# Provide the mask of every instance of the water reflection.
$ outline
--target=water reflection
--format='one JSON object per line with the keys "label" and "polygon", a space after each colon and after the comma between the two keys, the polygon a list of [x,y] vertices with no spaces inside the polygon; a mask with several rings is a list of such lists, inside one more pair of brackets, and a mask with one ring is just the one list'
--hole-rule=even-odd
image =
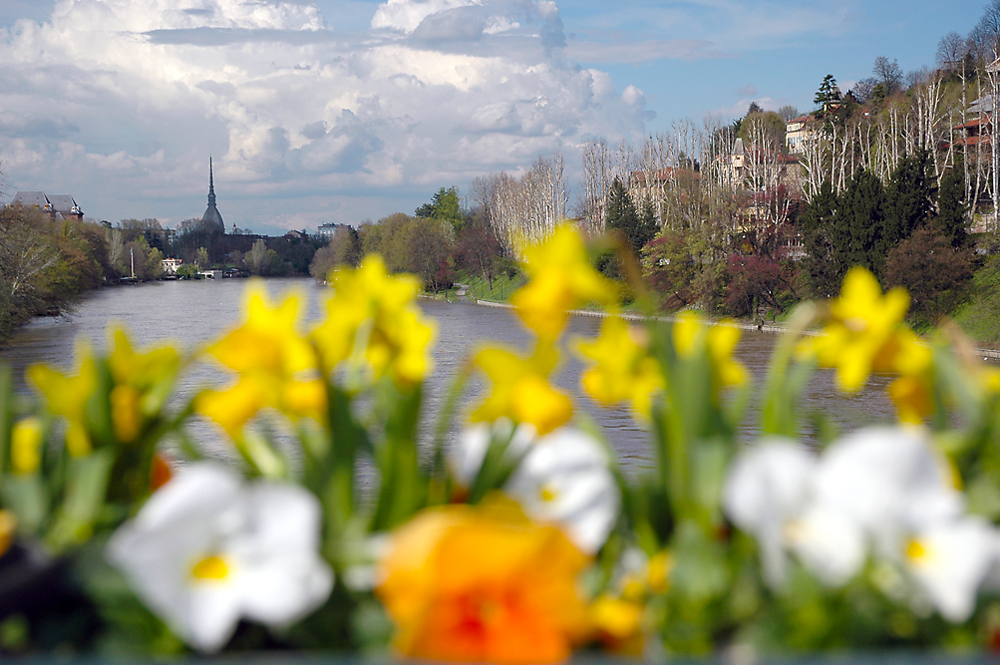
{"label": "water reflection", "polygon": [[[36,320],[16,333],[10,347],[0,350],[0,360],[13,366],[18,379],[18,391],[26,391],[22,373],[31,362],[47,362],[68,370],[72,365],[74,341],[79,335],[101,349],[105,344],[105,326],[112,321],[122,321],[139,347],[170,339],[189,352],[217,337],[221,332],[240,321],[245,279],[193,282],[167,282],[105,289],[90,295],[70,316]],[[480,343],[501,343],[524,349],[531,339],[508,310],[458,303],[421,300],[424,311],[439,323],[438,340],[434,350],[435,369],[427,384],[427,403],[423,419],[429,426],[453,376]],[[625,409],[603,409],[578,391],[581,363],[567,352],[555,381],[572,394],[577,407],[596,418],[627,468],[649,467],[652,457],[644,432],[635,424]],[[885,395],[886,377],[877,377],[855,396],[842,396],[836,391],[831,371],[818,372],[805,397],[805,408],[825,411],[842,429],[893,418],[893,409]],[[762,382],[776,335],[746,331],[736,353],[748,367],[759,386]],[[290,288],[299,288],[309,295],[307,317],[311,322],[320,318],[323,290],[308,279],[272,279],[265,282],[274,299]],[[194,366],[181,377],[177,390],[187,397],[200,387],[226,380],[220,368],[208,363]],[[596,336],[601,319],[574,316],[564,339]],[[754,404],[742,434],[748,439],[753,436],[758,409]],[[483,385],[473,380],[465,405],[472,404]],[[203,437],[212,439],[209,428],[199,428]]]}

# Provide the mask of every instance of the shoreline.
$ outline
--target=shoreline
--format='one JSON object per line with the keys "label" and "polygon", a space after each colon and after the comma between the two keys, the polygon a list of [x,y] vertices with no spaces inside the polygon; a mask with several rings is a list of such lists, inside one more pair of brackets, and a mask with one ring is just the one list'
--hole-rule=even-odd
{"label": "shoreline", "polygon": [[[741,330],[761,332],[772,334],[782,334],[788,330],[783,326],[774,324],[764,324],[760,325],[732,320],[732,325]],[[674,316],[652,316],[630,313],[618,314],[622,319],[630,321],[652,321],[675,322],[678,318]],[[512,304],[485,300],[475,300],[469,299],[470,303],[482,306],[506,309],[516,309]],[[600,318],[608,317],[609,313],[604,311],[575,309],[568,312],[574,316],[586,316]],[[975,348],[976,352],[982,356],[984,360],[1000,360],[1000,350],[995,349]],[[815,335],[818,334],[807,330],[805,334]]]}

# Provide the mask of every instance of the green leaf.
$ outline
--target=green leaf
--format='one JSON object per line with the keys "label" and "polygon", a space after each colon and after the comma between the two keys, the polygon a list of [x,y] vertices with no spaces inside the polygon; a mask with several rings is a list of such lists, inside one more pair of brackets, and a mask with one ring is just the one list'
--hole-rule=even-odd
{"label": "green leaf", "polygon": [[57,553],[69,546],[85,542],[92,534],[94,524],[97,520],[104,506],[110,473],[114,460],[113,449],[104,448],[95,451],[87,456],[69,459],[65,494],[56,514],[55,520],[46,538],[51,549]]}

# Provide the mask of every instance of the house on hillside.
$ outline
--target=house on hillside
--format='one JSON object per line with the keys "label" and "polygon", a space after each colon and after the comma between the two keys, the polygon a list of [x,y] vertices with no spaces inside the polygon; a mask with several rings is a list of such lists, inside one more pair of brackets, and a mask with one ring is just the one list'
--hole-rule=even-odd
{"label": "house on hillside", "polygon": [[785,143],[790,153],[795,154],[801,153],[804,149],[806,143],[812,140],[818,136],[818,132],[815,126],[815,119],[807,114],[791,119],[786,124]]}

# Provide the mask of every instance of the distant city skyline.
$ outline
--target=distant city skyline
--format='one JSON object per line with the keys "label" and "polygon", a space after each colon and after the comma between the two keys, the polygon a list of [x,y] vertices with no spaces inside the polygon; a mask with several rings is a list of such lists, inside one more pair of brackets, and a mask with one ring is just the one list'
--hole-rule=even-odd
{"label": "distant city skyline", "polygon": [[685,117],[699,121],[710,114],[727,121],[742,115],[752,100],[768,110],[790,105],[806,112],[824,75],[833,73],[844,91],[870,74],[876,56],[898,60],[903,72],[933,66],[938,40],[952,30],[964,35],[980,20],[985,1],[927,2],[833,0],[693,0],[688,2],[507,0],[288,0],[284,2],[233,0],[7,0],[0,4],[0,189],[6,202],[18,190],[68,192],[95,219],[159,218],[169,226],[204,213],[208,156],[213,154],[216,195],[229,223],[269,235],[329,223],[357,223],[399,211],[410,213],[441,187],[458,186],[465,194],[473,177],[503,170],[514,173],[559,150],[566,156],[569,180],[575,185],[578,145],[600,137],[637,141]]}

